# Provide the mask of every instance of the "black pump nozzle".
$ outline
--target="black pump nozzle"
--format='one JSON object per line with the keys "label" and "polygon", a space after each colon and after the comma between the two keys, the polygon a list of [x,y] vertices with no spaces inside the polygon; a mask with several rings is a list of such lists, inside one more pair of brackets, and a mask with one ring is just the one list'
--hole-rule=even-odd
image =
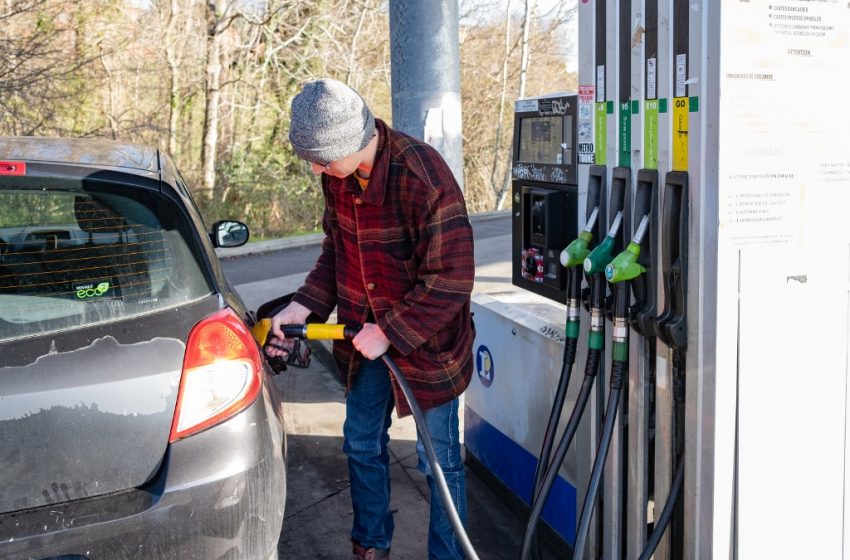
{"label": "black pump nozzle", "polygon": [[641,169],[638,173],[633,216],[645,215],[649,217],[649,229],[640,244],[641,249],[637,263],[646,268],[648,272],[639,276],[632,281],[632,288],[634,299],[630,312],[630,318],[632,326],[638,333],[645,337],[656,337],[657,299],[657,288],[655,271],[657,250],[659,208],[658,171],[653,169]]}
{"label": "black pump nozzle", "polygon": [[688,175],[684,172],[674,171],[667,174],[665,180],[665,192],[662,212],[661,253],[662,280],[665,297],[664,308],[657,320],[656,335],[668,346],[679,349],[685,349],[687,345],[686,316],[688,237],[689,220],[688,203]]}

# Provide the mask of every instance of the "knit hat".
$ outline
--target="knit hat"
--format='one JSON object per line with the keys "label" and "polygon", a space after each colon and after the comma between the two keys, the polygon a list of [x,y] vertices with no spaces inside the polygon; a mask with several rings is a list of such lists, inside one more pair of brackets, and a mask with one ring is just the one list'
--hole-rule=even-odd
{"label": "knit hat", "polygon": [[300,92],[292,99],[289,139],[297,156],[307,161],[324,163],[341,159],[361,150],[366,147],[372,137],[375,126],[374,117],[364,100],[358,93],[346,85],[336,80],[326,78],[307,83]]}

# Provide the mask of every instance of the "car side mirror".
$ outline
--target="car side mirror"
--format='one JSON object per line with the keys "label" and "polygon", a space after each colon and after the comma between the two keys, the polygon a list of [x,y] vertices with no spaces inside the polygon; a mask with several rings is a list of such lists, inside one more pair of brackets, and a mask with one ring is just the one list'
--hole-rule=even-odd
{"label": "car side mirror", "polygon": [[214,247],[231,248],[242,246],[249,240],[249,231],[247,225],[241,222],[232,220],[218,221],[214,224],[210,236]]}

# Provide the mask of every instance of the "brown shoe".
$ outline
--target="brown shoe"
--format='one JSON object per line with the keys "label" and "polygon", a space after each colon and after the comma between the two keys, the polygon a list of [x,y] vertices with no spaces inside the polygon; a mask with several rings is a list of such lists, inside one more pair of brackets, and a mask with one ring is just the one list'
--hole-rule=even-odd
{"label": "brown shoe", "polygon": [[352,541],[353,555],[352,560],[389,560],[389,550],[387,549],[365,548]]}

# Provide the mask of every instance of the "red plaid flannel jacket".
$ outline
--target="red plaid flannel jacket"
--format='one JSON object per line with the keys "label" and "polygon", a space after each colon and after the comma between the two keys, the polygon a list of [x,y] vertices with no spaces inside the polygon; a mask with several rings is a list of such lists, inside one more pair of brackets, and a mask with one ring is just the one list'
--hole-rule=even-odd
{"label": "red plaid flannel jacket", "polygon": [[[391,343],[389,352],[403,373],[423,411],[449,401],[466,390],[473,369],[472,346],[474,336],[469,305],[474,278],[473,236],[462,193],[447,164],[432,146],[399,132],[376,119],[380,142],[367,190],[362,191],[353,176],[341,179],[322,174],[322,187],[326,203],[323,224],[325,235],[319,260],[293,298],[325,321],[336,306],[338,322],[346,324],[366,323],[370,312]],[[334,354],[341,380],[349,389],[362,357],[348,341],[335,341]],[[399,416],[410,414],[410,407],[393,379],[396,407]]]}

